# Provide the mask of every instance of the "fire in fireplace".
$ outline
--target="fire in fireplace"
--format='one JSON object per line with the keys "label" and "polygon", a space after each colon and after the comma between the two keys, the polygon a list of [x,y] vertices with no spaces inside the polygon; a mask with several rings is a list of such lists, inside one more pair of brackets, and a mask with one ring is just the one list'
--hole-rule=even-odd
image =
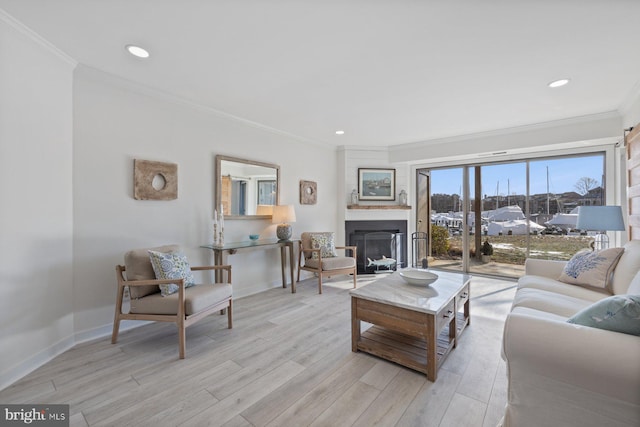
{"label": "fire in fireplace", "polygon": [[345,234],[348,245],[357,247],[357,258],[358,274],[391,272],[406,266],[407,252],[407,222],[402,220],[379,220],[375,221],[345,221]]}

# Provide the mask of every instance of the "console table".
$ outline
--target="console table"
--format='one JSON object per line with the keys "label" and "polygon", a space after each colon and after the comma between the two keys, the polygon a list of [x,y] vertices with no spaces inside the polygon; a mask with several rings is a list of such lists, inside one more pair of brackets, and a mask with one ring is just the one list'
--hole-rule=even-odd
{"label": "console table", "polygon": [[[286,273],[285,274],[287,260],[286,253],[287,247],[289,250],[289,258],[291,283],[294,284],[294,271],[295,267],[294,260],[294,243],[299,240],[291,240],[283,241],[275,239],[261,239],[263,240],[235,242],[227,243],[223,246],[205,245],[200,247],[212,250],[214,254],[214,265],[221,265],[227,264],[227,256],[235,254],[244,251],[261,250],[279,247],[281,254],[281,262],[282,280],[283,288],[286,288],[287,284]],[[220,276],[222,272],[216,270],[216,281],[222,280]]]}

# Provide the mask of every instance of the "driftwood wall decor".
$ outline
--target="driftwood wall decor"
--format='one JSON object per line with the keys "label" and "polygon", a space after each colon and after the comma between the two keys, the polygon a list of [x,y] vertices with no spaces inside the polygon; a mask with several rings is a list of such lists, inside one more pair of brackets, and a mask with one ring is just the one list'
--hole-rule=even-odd
{"label": "driftwood wall decor", "polygon": [[300,204],[307,204],[311,205],[316,204],[317,200],[317,183],[313,181],[309,181],[301,180],[300,183]]}
{"label": "driftwood wall decor", "polygon": [[177,164],[153,161],[134,159],[134,199],[139,200],[172,200],[177,199]]}

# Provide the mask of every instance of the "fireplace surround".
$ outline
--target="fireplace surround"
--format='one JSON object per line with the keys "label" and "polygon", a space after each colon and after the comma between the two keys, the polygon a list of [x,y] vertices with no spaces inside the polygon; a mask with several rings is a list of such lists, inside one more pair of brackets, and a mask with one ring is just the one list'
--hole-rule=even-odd
{"label": "fireplace surround", "polygon": [[[357,246],[357,260],[358,274],[378,273],[389,272],[407,266],[407,220],[368,220],[366,221],[345,221],[345,236],[348,246]],[[394,259],[395,263],[390,262],[389,259]]]}

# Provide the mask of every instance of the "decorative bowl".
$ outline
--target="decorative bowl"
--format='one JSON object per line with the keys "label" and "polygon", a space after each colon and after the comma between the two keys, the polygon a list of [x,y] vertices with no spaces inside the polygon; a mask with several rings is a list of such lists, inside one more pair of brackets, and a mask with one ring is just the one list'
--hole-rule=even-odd
{"label": "decorative bowl", "polygon": [[254,241],[259,239],[259,235],[257,234],[250,234],[249,236],[250,240]]}
{"label": "decorative bowl", "polygon": [[438,276],[437,274],[428,271],[422,270],[412,269],[404,270],[399,272],[400,276],[408,283],[412,285],[428,286],[436,280],[437,280]]}

